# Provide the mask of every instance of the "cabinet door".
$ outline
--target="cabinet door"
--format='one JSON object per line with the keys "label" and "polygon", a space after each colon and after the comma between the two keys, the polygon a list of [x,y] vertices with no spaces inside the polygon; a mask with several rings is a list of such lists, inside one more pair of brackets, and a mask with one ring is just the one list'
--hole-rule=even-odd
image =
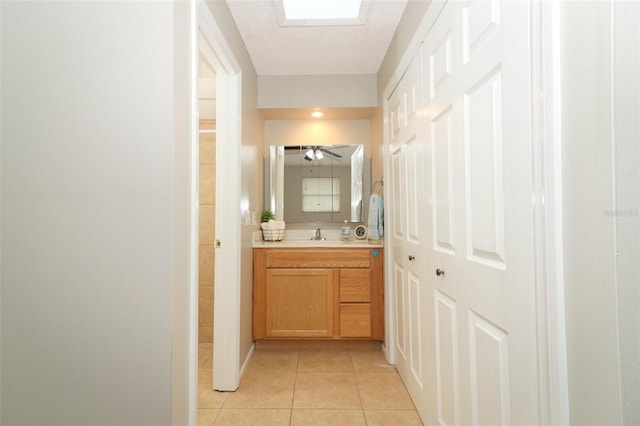
{"label": "cabinet door", "polygon": [[266,273],[266,301],[266,337],[333,337],[333,269],[268,269]]}

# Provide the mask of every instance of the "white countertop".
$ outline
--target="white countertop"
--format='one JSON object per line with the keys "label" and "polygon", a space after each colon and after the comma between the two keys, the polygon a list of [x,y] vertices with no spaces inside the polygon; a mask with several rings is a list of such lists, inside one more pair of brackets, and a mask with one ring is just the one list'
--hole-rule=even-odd
{"label": "white countertop", "polygon": [[381,248],[384,246],[379,243],[371,243],[366,240],[351,240],[347,241],[339,240],[324,240],[320,241],[316,240],[289,240],[285,239],[281,241],[271,241],[255,240],[253,246],[255,248]]}
{"label": "white countertop", "polygon": [[315,230],[309,229],[286,229],[283,240],[281,241],[264,241],[261,230],[254,233],[253,244],[253,248],[297,248],[295,247],[305,248],[383,248],[383,242],[379,240],[356,239],[352,232],[350,240],[341,240],[340,229],[330,229],[322,230],[322,237],[327,238],[324,240],[312,240],[311,237],[315,234]]}

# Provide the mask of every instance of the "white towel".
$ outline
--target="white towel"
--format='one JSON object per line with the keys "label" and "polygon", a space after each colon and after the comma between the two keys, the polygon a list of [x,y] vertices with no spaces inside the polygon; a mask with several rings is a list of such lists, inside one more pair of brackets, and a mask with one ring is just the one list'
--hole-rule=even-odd
{"label": "white towel", "polygon": [[369,239],[378,239],[382,238],[384,234],[383,225],[383,221],[384,217],[383,215],[384,209],[383,204],[383,200],[381,196],[377,194],[372,194],[370,200],[369,210],[368,215],[368,232],[367,234]]}

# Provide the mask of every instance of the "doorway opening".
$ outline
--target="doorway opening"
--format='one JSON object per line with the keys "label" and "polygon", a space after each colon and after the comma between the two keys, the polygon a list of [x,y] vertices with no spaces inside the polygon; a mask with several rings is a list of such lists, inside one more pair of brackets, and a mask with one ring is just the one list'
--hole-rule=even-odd
{"label": "doorway opening", "polygon": [[213,374],[213,325],[215,269],[215,241],[216,151],[216,72],[200,51],[198,63],[198,207],[199,214],[198,247],[198,334],[198,394],[206,392],[213,388],[212,380]]}
{"label": "doorway opening", "polygon": [[[192,346],[191,378],[198,378],[198,364],[206,367],[199,379],[207,384],[207,391],[234,391],[239,384],[239,338],[240,298],[238,283],[240,279],[240,219],[231,206],[240,206],[240,171],[241,86],[240,69],[206,3],[198,2],[195,7],[197,24],[191,61],[197,89],[193,90],[193,125],[198,129],[193,148],[192,163],[194,170],[191,176],[194,202],[192,206],[198,225],[192,231],[193,251],[198,278],[191,281],[191,324]],[[190,404],[193,416],[197,409],[197,389]]]}

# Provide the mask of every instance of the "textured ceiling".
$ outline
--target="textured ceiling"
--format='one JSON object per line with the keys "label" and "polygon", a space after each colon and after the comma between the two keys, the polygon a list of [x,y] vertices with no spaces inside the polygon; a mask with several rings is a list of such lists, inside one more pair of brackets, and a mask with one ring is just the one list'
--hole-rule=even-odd
{"label": "textured ceiling", "polygon": [[298,26],[280,26],[272,0],[226,0],[243,39],[258,75],[313,75],[336,74],[376,74],[379,68],[408,0],[370,0],[365,25],[321,26],[306,27]]}

